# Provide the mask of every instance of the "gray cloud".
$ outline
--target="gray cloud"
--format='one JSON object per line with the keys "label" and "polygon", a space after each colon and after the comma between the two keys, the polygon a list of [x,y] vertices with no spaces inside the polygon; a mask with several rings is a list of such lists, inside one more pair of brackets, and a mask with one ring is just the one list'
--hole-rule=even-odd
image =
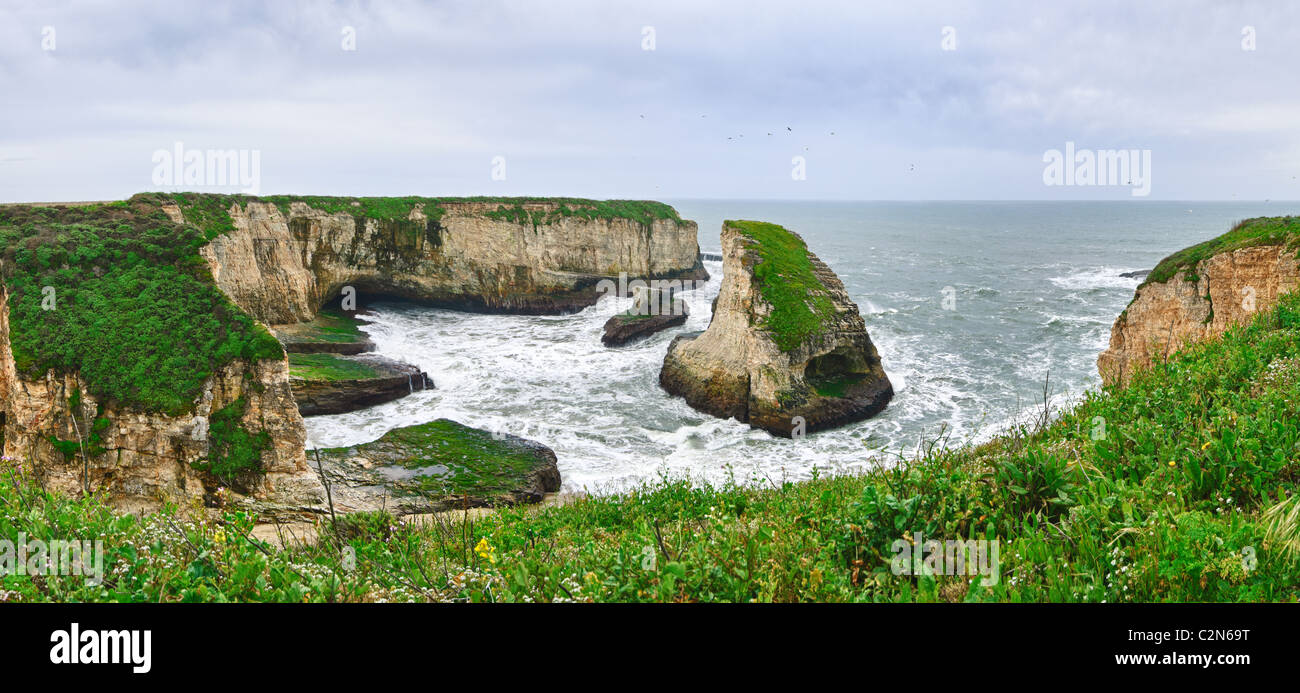
{"label": "gray cloud", "polygon": [[[1042,153],[1072,140],[1087,149],[1150,148],[1155,168],[1152,199],[1298,198],[1300,94],[1295,87],[1300,9],[1284,3],[1127,2],[771,3],[658,2],[651,6],[604,2],[326,3],[20,3],[0,11],[0,199],[115,199],[150,187],[151,153],[178,140],[193,148],[246,148],[262,150],[262,191],[349,194],[551,194],[636,198],[1076,199],[1129,198],[1127,189],[1044,187]],[[791,156],[806,156],[808,180],[791,181]],[[490,180],[490,160],[506,156],[507,180]],[[1241,50],[1242,26],[1256,27],[1257,51]],[[357,51],[340,50],[343,26],[356,28]],[[957,51],[939,49],[944,26],[956,28]],[[642,26],[655,27],[656,51],[642,51]],[[44,26],[56,28],[56,50],[40,49]]]}

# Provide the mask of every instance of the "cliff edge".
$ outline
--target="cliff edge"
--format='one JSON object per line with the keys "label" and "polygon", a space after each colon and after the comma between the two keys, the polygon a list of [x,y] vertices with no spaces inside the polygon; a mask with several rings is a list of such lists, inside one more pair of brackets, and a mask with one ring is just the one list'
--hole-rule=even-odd
{"label": "cliff edge", "polygon": [[1113,324],[1108,348],[1099,355],[1097,365],[1104,384],[1126,384],[1136,372],[1190,344],[1219,336],[1231,326],[1249,320],[1254,313],[1274,307],[1280,296],[1300,286],[1300,264],[1296,261],[1300,244],[1300,217],[1275,217],[1244,220],[1226,234],[1178,252],[1162,260],[1136,291],[1132,302]]}

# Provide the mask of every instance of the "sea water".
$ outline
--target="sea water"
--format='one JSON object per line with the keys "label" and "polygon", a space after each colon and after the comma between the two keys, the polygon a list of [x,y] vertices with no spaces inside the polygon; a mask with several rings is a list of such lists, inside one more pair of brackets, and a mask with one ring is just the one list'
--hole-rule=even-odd
{"label": "sea water", "polygon": [[1041,405],[1046,380],[1052,407],[1066,406],[1099,383],[1094,361],[1108,343],[1110,327],[1141,281],[1120,274],[1149,269],[1169,253],[1226,232],[1235,221],[1254,216],[1298,213],[1300,203],[1078,202],[815,202],[684,200],[672,202],[683,218],[698,221],[701,251],[718,252],[723,219],[775,221],[798,233],[839,276],[859,309],[897,393],[885,411],[869,420],[792,441],[698,412],[660,389],[657,376],[669,341],[683,331],[706,330],[721,278],[721,262],[704,262],[712,277],[703,289],[682,294],[692,311],[686,324],[622,348],[605,348],[600,340],[605,320],[630,306],[630,299],[607,298],[577,314],[558,316],[478,315],[404,304],[375,303],[366,327],[380,354],[413,364],[428,373],[435,387],[361,412],[307,418],[310,446],[338,446],[374,440],[391,428],[442,418],[537,440],[555,449],[565,490],[607,493],[665,476],[707,482],[769,483],[857,471],[912,455],[919,445],[943,436],[952,445],[985,439]]}

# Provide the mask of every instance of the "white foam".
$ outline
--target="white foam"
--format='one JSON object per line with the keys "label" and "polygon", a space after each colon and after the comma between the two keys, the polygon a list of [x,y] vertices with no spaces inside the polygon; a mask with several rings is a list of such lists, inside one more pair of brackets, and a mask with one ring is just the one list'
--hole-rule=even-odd
{"label": "white foam", "polygon": [[1068,275],[1049,278],[1050,282],[1063,289],[1078,290],[1107,289],[1134,289],[1141,283],[1141,279],[1120,276],[1121,274],[1136,271],[1136,268],[1095,267],[1088,269],[1074,272]]}

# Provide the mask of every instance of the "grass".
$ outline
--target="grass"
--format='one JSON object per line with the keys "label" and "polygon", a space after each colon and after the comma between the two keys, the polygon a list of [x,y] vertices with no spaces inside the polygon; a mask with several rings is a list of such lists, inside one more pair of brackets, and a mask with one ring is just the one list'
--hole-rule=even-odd
{"label": "grass", "polygon": [[[656,220],[669,220],[679,224],[685,223],[670,205],[653,201],[625,200],[597,200],[557,197],[435,197],[413,196],[385,197],[357,197],[294,195],[249,196],[206,193],[144,193],[131,198],[156,203],[166,200],[179,204],[186,217],[200,227],[211,238],[232,228],[227,211],[231,204],[260,201],[274,204],[288,217],[292,202],[302,202],[312,208],[331,214],[344,214],[383,221],[405,221],[418,205],[429,220],[437,223],[446,212],[446,204],[483,203],[497,206],[484,214],[490,218],[534,225],[553,223],[561,219],[573,217],[591,220],[626,219],[647,228]],[[528,211],[525,204],[548,204],[553,208],[546,211]]]}
{"label": "grass", "polygon": [[1168,281],[1181,272],[1188,281],[1196,281],[1198,278],[1193,271],[1197,264],[1217,254],[1242,248],[1265,245],[1286,245],[1291,248],[1300,248],[1300,216],[1252,218],[1239,222],[1228,232],[1215,238],[1179,251],[1163,259],[1144,280],[1143,285]]}
{"label": "grass", "polygon": [[770,331],[773,339],[782,351],[791,351],[800,346],[807,337],[823,329],[823,322],[832,314],[833,306],[822,284],[815,276],[806,245],[802,240],[779,225],[764,222],[727,220],[724,225],[735,229],[754,241],[753,246],[761,259],[752,270],[764,298],[773,308],[763,327]]}
{"label": "grass", "polygon": [[300,323],[292,326],[292,341],[324,343],[353,343],[367,340],[367,335],[359,329],[361,321],[339,310],[326,308],[318,311],[315,319],[307,323]]}
{"label": "grass", "polygon": [[0,270],[9,293],[12,350],[19,372],[31,380],[51,369],[61,373],[80,373],[95,399],[146,411],[157,411],[175,415],[192,410],[206,380],[222,367],[238,359],[252,361],[282,358],[280,343],[218,290],[199,251],[214,230],[172,223],[155,203],[134,199],[128,202],[76,207],[0,206]]}
{"label": "grass", "polygon": [[260,468],[261,453],[271,445],[270,436],[266,431],[252,433],[244,429],[240,423],[247,406],[246,400],[242,396],[228,405],[212,413],[210,420],[209,456],[205,461],[194,464],[195,468],[211,473],[227,484],[237,481],[241,475],[258,472]]}
{"label": "grass", "polygon": [[[501,198],[493,200],[474,200],[498,202],[497,209],[486,214],[490,218],[532,225],[535,229],[538,225],[550,224],[565,218],[573,217],[590,220],[605,220],[622,219],[634,222],[647,230],[657,220],[667,220],[679,225],[684,222],[671,206],[659,202],[628,200],[609,200],[601,201],[571,198]],[[530,203],[549,203],[555,204],[550,211],[528,211],[523,205]]]}
{"label": "grass", "polygon": [[288,355],[290,376],[315,381],[336,381],[369,379],[382,376],[380,372],[365,362],[326,353],[291,353]]}
{"label": "grass", "polygon": [[[503,508],[477,519],[454,512],[417,525],[376,512],[321,523],[319,541],[276,550],[246,537],[252,518],[231,512],[216,520],[183,521],[174,508],[142,517],[114,515],[97,498],[72,499],[44,492],[13,459],[0,473],[0,536],[104,537],[111,579],[97,588],[76,577],[0,577],[0,601],[663,601],[779,601],[936,602],[952,601],[1297,601],[1300,597],[1296,485],[1300,467],[1300,295],[1290,294],[1274,309],[1135,375],[1129,387],[1092,392],[1054,422],[1012,431],[982,446],[947,449],[937,441],[908,460],[861,475],[789,483],[765,478],[707,488],[665,479],[619,495],[578,498],[564,506]],[[893,574],[894,543],[916,532],[937,540],[983,538],[1000,541],[1000,580],[991,587],[963,576]],[[471,460],[486,440],[456,439],[444,446],[442,431],[424,435],[430,450],[410,464],[456,456]]]}

